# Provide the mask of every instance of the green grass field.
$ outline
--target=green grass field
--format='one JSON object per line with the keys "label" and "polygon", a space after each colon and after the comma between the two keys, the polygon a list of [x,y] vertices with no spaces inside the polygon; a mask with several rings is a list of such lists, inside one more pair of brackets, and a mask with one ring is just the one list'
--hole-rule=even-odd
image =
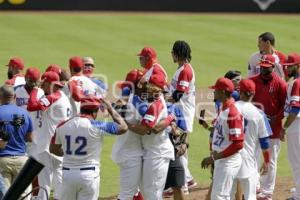
{"label": "green grass field", "polygon": [[[145,44],[154,47],[157,51],[160,62],[166,69],[171,78],[176,67],[171,58],[171,48],[175,40],[186,40],[192,47],[192,61],[196,74],[197,89],[204,88],[212,84],[229,69],[238,69],[246,76],[248,56],[257,50],[257,36],[263,32],[269,31],[274,33],[276,37],[276,47],[285,53],[294,52],[300,52],[300,29],[298,25],[300,16],[294,15],[227,15],[207,14],[203,15],[193,14],[156,14],[88,13],[78,13],[74,12],[66,13],[34,13],[6,12],[0,14],[0,62],[2,66],[0,81],[4,81],[6,77],[6,64],[11,56],[19,56],[25,59],[26,66],[34,66],[45,69],[48,64],[56,63],[66,67],[68,63],[68,58],[74,55],[91,56],[95,58],[97,66],[97,73],[106,74],[110,84],[125,77],[126,72],[130,69],[138,67],[138,60],[136,55]],[[207,133],[195,123],[194,133],[190,137],[191,146],[189,152],[190,168],[195,179],[201,184],[208,184],[210,180],[208,170],[199,169],[201,160],[208,152]],[[106,137],[104,141],[104,148],[102,154],[101,183],[101,197],[109,196],[118,193],[118,168],[110,159],[111,148],[114,141],[114,137]],[[281,151],[278,167],[278,176],[291,176],[286,151],[286,144],[284,144]]]}

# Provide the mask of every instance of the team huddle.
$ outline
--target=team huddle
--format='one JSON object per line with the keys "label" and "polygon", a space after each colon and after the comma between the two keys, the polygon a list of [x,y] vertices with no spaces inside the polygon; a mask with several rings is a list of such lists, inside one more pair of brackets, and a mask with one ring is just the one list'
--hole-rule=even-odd
{"label": "team huddle", "polygon": [[[52,188],[54,199],[71,200],[95,200],[99,198],[100,178],[100,161],[103,137],[107,134],[117,135],[112,150],[111,158],[120,168],[120,183],[119,200],[157,200],[172,196],[177,200],[185,199],[189,189],[197,184],[194,180],[188,168],[188,159],[187,152],[189,147],[188,136],[193,130],[193,125],[196,109],[195,73],[191,64],[191,47],[184,41],[176,41],[172,48],[172,58],[177,67],[170,81],[163,66],[159,64],[155,50],[150,47],[144,47],[138,54],[141,69],[133,69],[128,72],[124,81],[119,81],[117,86],[120,90],[120,95],[116,101],[112,103],[107,98],[108,88],[105,82],[96,78],[93,73],[95,66],[92,58],[75,56],[69,59],[69,72],[54,64],[49,65],[42,75],[37,68],[29,67],[23,76],[24,62],[19,58],[11,58],[8,64],[8,79],[0,89],[0,167],[0,193],[4,194],[18,174],[29,155],[45,166],[32,182],[32,186],[28,187],[26,193],[33,189],[32,199],[48,200]],[[219,200],[236,199],[257,200],[267,200],[272,199],[276,178],[277,160],[280,149],[280,140],[284,141],[286,134],[288,142],[288,154],[296,188],[295,196],[289,199],[300,199],[300,162],[296,155],[300,149],[300,54],[291,54],[286,57],[274,48],[275,40],[272,33],[267,32],[258,36],[259,52],[250,56],[248,79],[242,79],[240,71],[231,70],[223,77],[219,78],[213,86],[217,116],[212,122],[207,122],[202,111],[198,123],[210,132],[211,154],[201,161],[202,168],[212,168],[212,183],[206,199]],[[282,124],[285,115],[286,119]]]}

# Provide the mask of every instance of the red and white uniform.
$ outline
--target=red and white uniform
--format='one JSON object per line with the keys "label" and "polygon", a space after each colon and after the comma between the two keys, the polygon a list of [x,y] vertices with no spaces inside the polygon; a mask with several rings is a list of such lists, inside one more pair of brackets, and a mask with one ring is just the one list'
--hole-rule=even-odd
{"label": "red and white uniform", "polygon": [[17,75],[14,75],[12,79],[9,79],[5,81],[5,83],[14,87],[15,89],[20,86],[25,85],[26,81],[25,83],[25,79],[24,75],[20,74],[15,74]]}
{"label": "red and white uniform", "polygon": [[[142,181],[142,186],[141,190],[144,198],[148,200],[161,200],[164,187],[167,176],[169,164],[170,160],[174,160],[174,149],[167,132],[164,129],[161,133],[153,134],[155,133],[147,134],[142,137],[142,144],[144,148],[143,164]],[[167,107],[164,99],[162,95],[149,105],[148,109],[141,122],[144,125],[153,128],[160,120],[164,119],[168,116]]]}
{"label": "red and white uniform", "polygon": [[80,113],[80,100],[83,96],[92,95],[96,96],[101,97],[101,92],[102,92],[98,86],[89,78],[83,75],[76,75],[71,77],[68,83],[69,90],[69,94],[66,95],[72,97],[70,100],[72,107],[73,112],[73,116],[75,116]]}
{"label": "red and white uniform", "polygon": [[[233,141],[243,141],[244,137],[243,126],[243,118],[240,112],[236,106],[233,99],[230,99],[224,104],[222,109],[217,118],[214,125],[214,130],[212,142],[212,151],[222,152],[230,147]],[[211,199],[217,199],[215,200],[224,199],[230,199],[230,196],[232,188],[236,179],[242,163],[241,153],[237,152],[230,156],[215,161],[214,164],[215,164],[213,180],[213,186],[212,190]]]}
{"label": "red and white uniform", "polygon": [[[33,89],[30,95],[28,102],[27,110],[30,112],[36,111],[40,111],[41,117],[40,124],[36,128],[36,138],[37,143],[32,146],[33,150],[35,153],[35,158],[46,166],[39,174],[38,179],[39,185],[47,189],[48,194],[50,194],[52,182],[54,187],[54,199],[60,199],[62,178],[61,165],[62,160],[60,158],[49,153],[49,148],[52,137],[58,124],[65,120],[69,119],[72,113],[71,106],[70,102],[66,95],[61,91],[56,91],[56,92],[38,99],[37,96],[38,90]],[[45,191],[40,190],[38,196],[39,199],[46,199]]]}
{"label": "red and white uniform", "polygon": [[263,116],[262,112],[251,103],[249,102],[239,101],[235,104],[241,113],[244,119],[244,130],[245,134],[244,143],[244,147],[241,152],[242,160],[242,164],[238,174],[238,179],[240,180],[243,190],[246,199],[252,200],[256,200],[257,168],[256,153],[260,147],[259,144],[259,139],[262,138],[269,137],[270,133],[265,124],[264,116]]}
{"label": "red and white uniform", "polygon": [[191,65],[189,64],[185,64],[183,65],[177,69],[171,81],[170,88],[170,92],[171,94],[176,90],[180,91],[184,93],[180,100],[180,105],[182,108],[184,114],[188,132],[192,132],[195,112],[195,78],[194,71]]}
{"label": "red and white uniform", "polygon": [[144,72],[144,76],[141,78],[146,81],[144,82],[148,82],[151,76],[155,74],[164,74],[166,81],[167,79],[167,74],[164,68],[158,63],[154,63],[150,68],[145,70]]}
{"label": "red and white uniform", "polygon": [[[296,187],[296,191],[294,195],[295,199],[300,199],[300,168],[299,170],[300,162],[299,156],[300,148],[300,114],[299,112],[296,118],[288,128],[287,130],[288,154],[288,158],[292,169],[294,181]],[[300,78],[298,78],[290,82],[288,89],[286,104],[286,111],[285,115],[288,116],[288,113],[291,108],[291,106],[300,108]]]}
{"label": "red and white uniform", "polygon": [[[248,77],[251,77],[260,73],[260,65],[258,64],[261,60],[264,55],[259,52],[255,52],[257,53],[252,54],[249,59],[248,62]],[[276,51],[272,54],[275,59],[275,66],[274,70],[279,76],[280,77],[284,79],[285,75],[285,70],[282,65],[286,60],[286,56],[282,53],[278,51]]]}
{"label": "red and white uniform", "polygon": [[[273,134],[270,141],[270,162],[269,169],[268,173],[260,178],[260,188],[264,194],[272,195],[274,190],[276,177],[277,165],[277,160],[279,155],[280,149],[280,133],[282,129],[282,124],[283,114],[286,97],[287,87],[286,82],[281,79],[275,72],[272,72],[272,78],[268,81],[263,80],[260,74],[255,76],[250,79],[254,81],[256,86],[255,93],[253,100],[256,106],[263,110],[267,117],[272,120],[270,123],[272,130]],[[258,156],[262,155],[259,152]]]}
{"label": "red and white uniform", "polygon": [[[27,106],[29,97],[30,97],[30,93],[26,90],[24,86],[20,86],[22,87],[18,87],[15,91],[15,101],[17,106],[21,107],[26,110],[27,110]],[[37,138],[36,140],[37,134],[36,136],[37,132],[36,131],[37,127],[41,126],[42,120],[41,116],[41,111],[32,111],[34,112],[29,112],[31,117],[34,129],[33,132],[33,139],[32,143],[35,144],[37,144]],[[44,96],[44,92],[42,89],[38,88],[36,99],[40,99]],[[31,155],[35,152],[30,150],[32,150],[31,146],[28,150],[27,150],[30,155]]]}
{"label": "red and white uniform", "polygon": [[[121,135],[118,135],[112,149],[112,153],[111,157],[113,161],[119,165],[120,169],[120,189],[118,199],[123,200],[132,199],[133,195],[137,193],[139,188],[140,184],[142,169],[142,158],[144,151],[142,145],[142,136],[128,129],[126,133]],[[134,95],[131,94],[128,101],[126,113],[126,120],[131,124],[135,124],[139,123],[142,119],[141,115],[138,111],[140,104],[137,105],[134,101]]]}
{"label": "red and white uniform", "polygon": [[[183,112],[185,119],[188,133],[193,131],[193,126],[195,111],[195,76],[194,71],[191,65],[187,63],[178,68],[172,78],[169,90],[170,94],[171,94],[176,90],[180,91],[184,93],[179,102],[179,106],[180,106]],[[186,153],[182,156],[180,158],[181,161],[185,170],[186,183],[192,180],[193,180],[193,178],[190,171],[188,167],[188,154],[186,150]]]}

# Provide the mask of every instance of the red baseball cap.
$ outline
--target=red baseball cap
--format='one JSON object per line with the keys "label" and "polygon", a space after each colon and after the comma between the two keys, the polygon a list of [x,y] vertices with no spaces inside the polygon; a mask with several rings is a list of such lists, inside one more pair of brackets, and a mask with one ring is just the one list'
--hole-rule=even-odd
{"label": "red baseball cap", "polygon": [[262,67],[272,67],[275,63],[275,57],[270,54],[266,55],[264,55],[261,59],[261,60],[258,64]]}
{"label": "red baseball cap", "polygon": [[296,53],[291,53],[293,54],[289,54],[287,59],[285,63],[282,65],[287,66],[292,66],[298,64],[300,64],[300,55]]}
{"label": "red baseball cap", "polygon": [[251,92],[249,93],[255,94],[255,90],[256,86],[254,82],[255,81],[253,81],[250,79],[242,79],[239,84],[240,90],[240,92]]}
{"label": "red baseball cap", "polygon": [[144,47],[139,54],[137,54],[138,56],[143,57],[148,57],[154,59],[158,56],[157,55],[154,49],[150,47]]}
{"label": "red baseball cap", "polygon": [[73,56],[75,57],[71,57],[69,60],[69,67],[72,68],[80,68],[82,69],[84,65],[81,57],[77,56]]}
{"label": "red baseball cap", "polygon": [[216,81],[215,85],[209,87],[210,89],[219,90],[224,90],[229,92],[233,92],[234,90],[234,86],[233,82],[230,79],[222,77],[220,78]]}
{"label": "red baseball cap", "polygon": [[50,64],[45,71],[46,72],[52,71],[53,72],[58,73],[56,74],[60,75],[62,71],[60,66],[56,64]]}
{"label": "red baseball cap", "polygon": [[33,67],[29,67],[26,72],[25,77],[25,78],[29,78],[35,81],[39,80],[40,78],[40,73],[39,69]]}
{"label": "red baseball cap", "polygon": [[81,103],[80,107],[86,109],[93,110],[91,109],[96,109],[100,107],[101,103],[100,99],[93,96],[88,96],[86,97],[85,97],[81,99]]}
{"label": "red baseball cap", "polygon": [[137,69],[134,69],[129,72],[128,72],[126,76],[125,81],[121,81],[117,84],[119,88],[124,89],[122,88],[129,87],[131,88],[132,85],[136,85],[142,77],[143,76],[143,72]]}
{"label": "red baseball cap", "polygon": [[52,71],[47,71],[49,72],[45,72],[42,76],[42,78],[41,78],[43,82],[53,83],[54,84],[61,87],[64,87],[64,84],[61,82],[60,81],[59,75],[56,73]]}
{"label": "red baseball cap", "polygon": [[24,63],[22,59],[17,57],[12,58],[10,59],[8,64],[5,66],[8,66],[22,70],[24,69]]}
{"label": "red baseball cap", "polygon": [[151,76],[149,80],[149,83],[154,85],[162,89],[164,89],[165,85],[167,84],[165,78],[166,77],[161,74],[155,74]]}

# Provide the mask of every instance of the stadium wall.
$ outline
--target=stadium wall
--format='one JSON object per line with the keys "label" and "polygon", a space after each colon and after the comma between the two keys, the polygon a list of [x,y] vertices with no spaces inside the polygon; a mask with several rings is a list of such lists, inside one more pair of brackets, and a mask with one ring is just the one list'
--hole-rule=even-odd
{"label": "stadium wall", "polygon": [[273,13],[300,13],[300,0],[0,0],[0,10],[71,10],[94,11],[166,11],[195,12],[250,12]]}

